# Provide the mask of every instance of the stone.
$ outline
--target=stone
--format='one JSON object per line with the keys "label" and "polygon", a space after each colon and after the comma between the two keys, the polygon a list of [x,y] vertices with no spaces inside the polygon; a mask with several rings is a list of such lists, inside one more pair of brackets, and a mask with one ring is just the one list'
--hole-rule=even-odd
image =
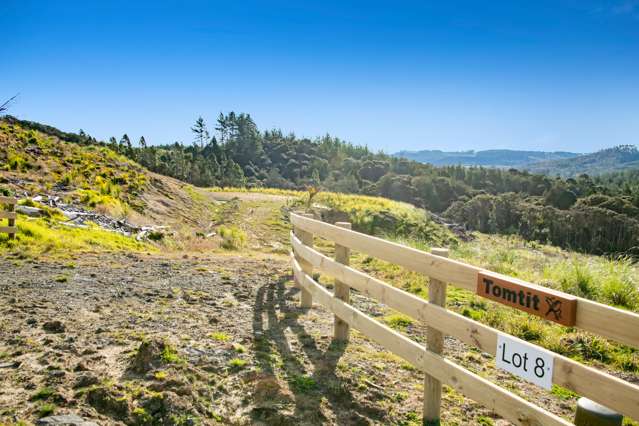
{"label": "stone", "polygon": [[32,217],[40,217],[45,216],[45,212],[41,209],[34,207],[25,206],[21,205],[17,205],[15,208],[15,211],[22,214]]}
{"label": "stone", "polygon": [[46,331],[50,333],[64,333],[66,329],[64,324],[61,321],[55,320],[51,321],[48,321],[43,324],[43,329]]}
{"label": "stone", "polygon": [[97,423],[92,422],[84,419],[74,414],[69,414],[67,415],[58,415],[46,417],[37,420],[36,423],[37,426],[98,426]]}
{"label": "stone", "polygon": [[159,339],[151,339],[153,340],[143,341],[140,345],[135,356],[132,361],[130,368],[133,371],[139,373],[145,373],[162,365],[162,354],[166,347],[165,342]]}
{"label": "stone", "polygon": [[75,388],[82,388],[87,387],[98,384],[99,383],[99,379],[96,375],[89,373],[85,373],[78,375],[78,376],[74,385]]}

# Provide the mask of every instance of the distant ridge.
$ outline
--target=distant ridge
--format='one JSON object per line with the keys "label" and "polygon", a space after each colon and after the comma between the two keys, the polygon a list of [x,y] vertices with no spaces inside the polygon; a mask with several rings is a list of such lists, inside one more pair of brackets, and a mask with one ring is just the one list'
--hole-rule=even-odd
{"label": "distant ridge", "polygon": [[635,145],[620,145],[615,147],[606,149],[593,153],[579,156],[574,158],[541,162],[524,167],[524,169],[534,173],[544,174],[552,176],[573,177],[583,174],[594,176],[631,169],[639,169],[639,151]]}
{"label": "distant ridge", "polygon": [[424,163],[428,163],[439,166],[450,165],[478,166],[495,167],[513,167],[518,168],[536,163],[554,160],[572,159],[581,155],[576,153],[559,151],[555,152],[510,150],[506,149],[497,149],[493,150],[448,152],[439,150],[401,151],[392,155]]}

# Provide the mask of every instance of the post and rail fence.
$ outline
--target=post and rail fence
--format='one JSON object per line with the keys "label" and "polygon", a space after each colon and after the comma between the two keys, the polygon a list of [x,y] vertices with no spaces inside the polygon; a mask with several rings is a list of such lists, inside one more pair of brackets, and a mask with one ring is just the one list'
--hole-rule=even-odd
{"label": "post and rail fence", "polygon": [[[309,309],[315,300],[335,315],[334,339],[348,341],[349,329],[354,328],[425,373],[423,424],[438,425],[440,421],[441,388],[444,383],[467,397],[485,406],[512,423],[523,426],[568,425],[572,423],[469,371],[443,356],[443,339],[446,334],[495,357],[496,366],[549,390],[553,384],[568,388],[584,398],[579,400],[575,422],[578,426],[621,425],[622,415],[639,421],[639,386],[604,372],[520,339],[446,309],[446,287],[451,285],[468,290],[478,295],[563,325],[578,328],[633,347],[639,347],[639,315],[489,271],[448,258],[448,250],[435,248],[430,253],[351,230],[350,223],[329,224],[302,213],[291,213],[291,261],[296,286],[301,289],[300,305]],[[428,301],[416,296],[348,266],[351,249],[430,277]],[[355,290],[419,321],[426,326],[427,343],[425,347],[349,305],[350,288]],[[312,248],[314,236],[329,240],[335,244],[335,260]],[[333,294],[313,278],[314,271],[331,277],[336,281]]]}
{"label": "post and rail fence", "polygon": [[7,233],[10,239],[14,239],[17,232],[17,228],[15,224],[16,217],[15,206],[17,203],[17,199],[13,197],[0,196],[0,206],[7,205],[9,206],[9,210],[7,210],[0,208],[0,219],[8,219],[8,226],[0,226],[0,233]]}

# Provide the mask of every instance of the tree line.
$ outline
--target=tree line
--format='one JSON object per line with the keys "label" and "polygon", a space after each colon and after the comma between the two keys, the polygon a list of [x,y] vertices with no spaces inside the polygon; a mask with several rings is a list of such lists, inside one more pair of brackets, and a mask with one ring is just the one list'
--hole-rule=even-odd
{"label": "tree line", "polygon": [[119,139],[113,137],[107,142],[99,142],[83,132],[64,139],[80,143],[95,143],[104,144],[155,172],[173,177],[200,186],[270,187],[288,189],[304,189],[311,186],[337,192],[377,195],[414,204],[475,230],[492,233],[518,234],[527,239],[596,254],[623,254],[639,255],[639,169],[593,177],[586,175],[565,179],[540,175],[514,169],[456,166],[434,166],[370,151],[367,147],[355,145],[329,135],[312,139],[299,137],[276,130],[260,131],[250,115],[231,113],[219,115],[212,131],[201,117],[192,127],[193,140],[188,144],[149,145],[143,137],[134,145],[126,134]]}

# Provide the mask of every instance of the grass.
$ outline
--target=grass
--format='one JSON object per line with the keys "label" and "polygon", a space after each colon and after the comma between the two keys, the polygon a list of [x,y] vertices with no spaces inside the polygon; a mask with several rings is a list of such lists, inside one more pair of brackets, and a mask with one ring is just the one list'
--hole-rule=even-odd
{"label": "grass", "polygon": [[228,250],[238,250],[242,248],[246,245],[248,238],[246,232],[236,226],[227,226],[221,225],[218,229],[222,242],[221,246]]}
{"label": "grass", "polygon": [[20,258],[34,258],[46,254],[61,257],[68,257],[78,252],[95,251],[121,251],[132,252],[155,251],[155,247],[120,234],[104,230],[95,225],[90,225],[86,228],[76,228],[65,226],[52,219],[47,218],[29,219],[19,216],[17,220],[18,232],[15,239],[10,240],[6,234],[0,234],[0,253],[12,254]]}
{"label": "grass", "polygon": [[161,355],[161,359],[166,363],[171,364],[181,364],[186,361],[180,357],[176,349],[166,342]]}
{"label": "grass", "polygon": [[40,418],[45,417],[52,415],[55,411],[57,407],[53,404],[49,403],[46,403],[39,406],[38,411],[38,415]]}
{"label": "grass", "polygon": [[[637,303],[639,268],[626,258],[612,259],[575,253],[524,241],[519,238],[477,234],[477,240],[452,247],[450,257],[462,261],[570,293],[638,312]],[[587,364],[603,364],[618,370],[634,373],[639,372],[639,352],[635,349],[575,329],[560,326],[478,297],[468,291],[449,285],[447,293],[448,308],[492,327]],[[428,298],[428,278],[388,263],[356,253],[351,256],[351,264],[356,268],[421,297]],[[411,319],[399,314],[390,314],[384,317],[384,321],[393,328],[403,331],[409,326]]]}
{"label": "grass", "polygon": [[43,387],[38,390],[30,399],[34,401],[39,400],[46,400],[55,395],[55,391],[53,388],[47,387]]}
{"label": "grass", "polygon": [[230,340],[231,336],[223,332],[213,332],[209,334],[209,338],[210,337],[214,340],[222,342],[226,342]]}
{"label": "grass", "polygon": [[290,378],[289,383],[296,393],[309,393],[316,390],[318,388],[318,384],[316,380],[312,377],[305,375],[295,375]]}
{"label": "grass", "polygon": [[406,328],[414,323],[413,319],[405,315],[401,314],[393,314],[385,317],[384,320],[391,328],[402,331],[406,330]]}
{"label": "grass", "polygon": [[228,364],[229,366],[230,367],[234,369],[240,369],[246,366],[247,362],[247,361],[244,360],[239,358],[234,358],[230,360]]}

